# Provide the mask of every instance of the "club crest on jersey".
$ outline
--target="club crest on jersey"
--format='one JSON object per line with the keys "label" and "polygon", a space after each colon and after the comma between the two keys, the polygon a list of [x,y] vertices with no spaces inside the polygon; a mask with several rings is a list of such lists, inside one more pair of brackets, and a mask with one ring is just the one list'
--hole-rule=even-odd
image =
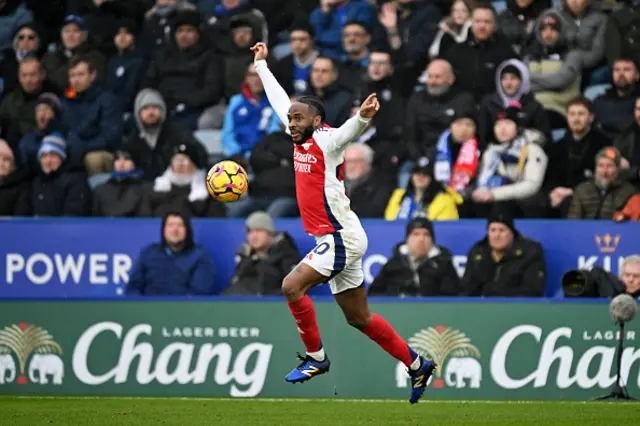
{"label": "club crest on jersey", "polygon": [[313,144],[312,142],[308,142],[303,144],[302,143],[302,147],[306,150],[308,150]]}

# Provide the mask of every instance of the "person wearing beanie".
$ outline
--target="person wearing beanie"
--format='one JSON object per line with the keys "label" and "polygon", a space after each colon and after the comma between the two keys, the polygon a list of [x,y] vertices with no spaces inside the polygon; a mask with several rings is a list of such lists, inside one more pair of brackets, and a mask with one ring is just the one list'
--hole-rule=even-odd
{"label": "person wearing beanie", "polygon": [[542,246],[536,241],[525,237],[519,233],[515,226],[511,209],[506,205],[496,205],[489,215],[487,222],[487,233],[486,237],[474,244],[467,254],[467,263],[465,271],[460,283],[458,295],[463,296],[502,297],[543,297],[546,283],[546,266]]}
{"label": "person wearing beanie", "polygon": [[407,223],[405,241],[397,244],[393,251],[392,257],[387,261],[368,289],[369,296],[413,297],[454,296],[458,293],[459,277],[453,263],[453,256],[449,250],[437,245],[432,222],[422,217],[416,217]]}
{"label": "person wearing beanie", "polygon": [[29,177],[27,171],[16,167],[16,160],[13,152],[5,140],[0,139],[0,217],[13,216],[22,216],[28,214],[28,206],[30,191]]}
{"label": "person wearing beanie", "polygon": [[137,26],[134,20],[124,19],[118,22],[118,29],[113,39],[113,43],[116,51],[108,61],[105,85],[105,89],[113,93],[118,99],[120,103],[122,111],[125,116],[130,116],[133,110],[133,106],[137,91],[145,71],[145,61],[136,48]]}
{"label": "person wearing beanie", "polygon": [[31,185],[31,192],[29,208],[29,214],[38,217],[85,216],[91,216],[91,192],[88,185],[86,174],[75,170],[69,166],[68,161],[67,143],[63,135],[59,133],[53,133],[44,137],[37,154],[40,166],[39,172],[34,178]]}
{"label": "person wearing beanie", "polygon": [[18,74],[19,63],[25,58],[29,56],[34,56],[39,58],[43,55],[46,45],[41,39],[41,32],[39,26],[33,22],[29,22],[19,26],[16,30],[13,39],[12,48],[0,53],[4,57],[0,63],[0,74],[3,80],[3,87],[0,88],[0,94],[5,93],[9,93],[16,89],[19,84]]}
{"label": "person wearing beanie", "polygon": [[415,162],[409,183],[406,189],[396,189],[391,196],[385,210],[385,220],[410,219],[417,217],[426,217],[430,220],[455,220],[459,218],[458,207],[463,201],[462,197],[451,188],[434,179],[434,160],[424,157]]}
{"label": "person wearing beanie", "polygon": [[543,133],[548,141],[551,137],[551,131],[546,111],[530,91],[530,80],[529,71],[526,64],[516,59],[509,59],[498,66],[495,75],[496,91],[486,96],[480,106],[478,122],[478,131],[480,148],[484,150],[493,138],[493,125],[501,112],[513,102],[518,102],[521,106],[518,116],[521,127],[535,129]]}
{"label": "person wearing beanie", "polygon": [[179,211],[170,211],[162,216],[161,241],[147,246],[142,249],[131,270],[129,281],[126,288],[126,296],[199,296],[219,294],[220,284],[215,281],[215,268],[210,255],[201,245],[195,243],[193,229],[189,215]]}
{"label": "person wearing beanie", "polygon": [[225,217],[226,209],[224,204],[212,198],[209,194],[206,187],[206,171],[202,169],[205,163],[198,146],[188,143],[182,143],[174,146],[170,165],[165,172],[151,183],[147,184],[145,188],[140,214],[143,217],[161,217],[169,211],[181,211],[193,217]]}
{"label": "person wearing beanie", "polygon": [[[269,38],[268,25],[263,13],[259,10],[253,7],[253,1],[241,0],[220,0],[213,11],[213,16],[207,21],[207,32],[213,46],[215,52],[223,56],[232,53],[234,49],[232,39],[231,24],[235,19],[240,18],[250,23],[256,37],[261,42],[267,43]],[[286,8],[292,7],[289,3]]]}
{"label": "person wearing beanie", "polygon": [[181,11],[175,17],[172,32],[172,43],[165,49],[158,50],[153,57],[142,83],[142,87],[155,89],[159,91],[167,104],[168,110],[191,131],[208,128],[220,128],[224,116],[220,104],[223,98],[225,67],[223,60],[213,52],[203,32],[201,17],[197,11]]}
{"label": "person wearing beanie", "polygon": [[571,219],[599,219],[610,220],[614,218],[614,213],[623,209],[630,198],[639,191],[634,185],[621,179],[619,175],[622,157],[618,149],[611,147],[605,147],[599,151],[595,158],[595,171],[592,178],[580,184],[574,189],[567,217]]}
{"label": "person wearing beanie", "polygon": [[119,149],[114,152],[114,161],[112,175],[108,181],[95,187],[93,191],[93,216],[104,217],[137,217],[140,215],[141,203],[143,196],[143,190],[142,171],[138,168],[139,160],[139,154],[133,150]]}
{"label": "person wearing beanie", "polygon": [[277,232],[271,217],[265,211],[257,211],[246,217],[245,226],[248,240],[238,248],[236,255],[236,267],[228,288],[223,293],[224,295],[243,296],[278,296],[282,294],[281,288],[282,282],[287,274],[296,266],[301,259],[296,243],[287,232]]}

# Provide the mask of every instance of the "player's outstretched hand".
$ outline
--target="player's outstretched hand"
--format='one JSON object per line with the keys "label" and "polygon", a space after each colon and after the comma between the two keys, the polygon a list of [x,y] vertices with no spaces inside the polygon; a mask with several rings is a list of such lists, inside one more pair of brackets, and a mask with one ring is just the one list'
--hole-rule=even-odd
{"label": "player's outstretched hand", "polygon": [[254,62],[261,60],[266,60],[268,56],[268,49],[265,43],[259,42],[254,45],[250,50],[255,53],[254,54]]}
{"label": "player's outstretched hand", "polygon": [[380,108],[379,100],[377,100],[377,96],[374,92],[373,94],[369,95],[366,99],[362,104],[360,108],[360,115],[364,118],[372,118],[377,113]]}

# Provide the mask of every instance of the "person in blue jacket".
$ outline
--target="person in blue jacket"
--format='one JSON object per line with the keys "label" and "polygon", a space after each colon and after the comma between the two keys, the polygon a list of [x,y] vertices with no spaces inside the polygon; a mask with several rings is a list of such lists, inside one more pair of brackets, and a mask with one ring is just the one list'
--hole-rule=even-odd
{"label": "person in blue jacket", "polygon": [[171,212],[163,217],[161,242],[152,244],[143,249],[132,269],[126,291],[126,295],[146,295],[153,296],[176,295],[210,295],[214,294],[215,270],[210,255],[201,246],[194,243],[193,232],[189,218],[180,212]]}
{"label": "person in blue jacket", "polygon": [[232,96],[227,109],[222,132],[222,145],[225,156],[247,165],[251,150],[268,134],[279,131],[281,127],[281,123],[271,106],[264,91],[264,87],[254,68],[253,62],[248,67],[241,93]]}

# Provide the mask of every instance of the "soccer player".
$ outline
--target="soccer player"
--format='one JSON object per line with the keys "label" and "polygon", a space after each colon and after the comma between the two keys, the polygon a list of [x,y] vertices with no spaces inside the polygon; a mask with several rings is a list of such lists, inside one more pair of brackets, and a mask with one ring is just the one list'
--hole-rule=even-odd
{"label": "soccer player", "polygon": [[267,66],[268,48],[263,42],[253,46],[255,68],[261,79],[271,106],[284,124],[294,143],[294,164],[296,183],[296,195],[305,232],[315,237],[316,247],[283,279],[282,288],[306,349],[306,356],[297,355],[303,361],[287,375],[285,380],[292,383],[303,382],[329,371],[330,362],[324,350],[312,301],[306,293],[313,287],[327,282],[348,323],[374,341],[392,356],[406,365],[412,382],[410,404],[419,400],[436,365],[425,359],[410,348],[385,319],[369,311],[361,260],[368,246],[367,236],[356,214],[350,210],[350,201],[346,195],[343,180],[344,153],[347,146],[361,134],[380,106],[375,94],[371,94],[361,106],[358,114],[348,120],[340,128],[331,128],[323,123],[325,112],[322,102],[314,97],[301,97],[292,103]]}

